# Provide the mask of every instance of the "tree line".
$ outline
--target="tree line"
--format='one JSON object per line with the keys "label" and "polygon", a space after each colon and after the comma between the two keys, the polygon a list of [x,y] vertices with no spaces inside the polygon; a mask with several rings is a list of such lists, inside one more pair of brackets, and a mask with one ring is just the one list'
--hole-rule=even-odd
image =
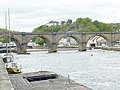
{"label": "tree line", "polygon": [[80,32],[109,32],[114,31],[112,32],[117,31],[120,29],[120,24],[118,24],[108,23],[110,24],[106,23],[100,22],[96,20],[92,21],[93,20],[87,17],[85,18],[80,18],[76,19],[75,23],[74,21],[73,23],[71,19],[69,19],[66,21],[56,22],[58,21],[50,21],[48,24],[42,25],[34,29],[33,32],[65,32],[69,31]]}

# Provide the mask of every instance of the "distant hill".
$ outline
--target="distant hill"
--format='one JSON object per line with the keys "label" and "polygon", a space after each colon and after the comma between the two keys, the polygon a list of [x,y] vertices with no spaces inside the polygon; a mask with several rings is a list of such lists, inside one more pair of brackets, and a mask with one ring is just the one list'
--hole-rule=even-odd
{"label": "distant hill", "polygon": [[6,32],[6,29],[0,28],[0,32]]}
{"label": "distant hill", "polygon": [[120,25],[120,23],[110,23],[108,24],[115,25]]}
{"label": "distant hill", "polygon": [[80,18],[76,19],[75,23],[74,21],[73,23],[71,19],[69,19],[66,21],[60,21],[62,22],[55,21],[53,20],[44,25],[42,25],[38,27],[37,27],[32,31],[35,32],[70,32],[68,31],[77,32],[108,32],[115,31],[119,30],[120,26],[120,24],[118,23],[108,23],[110,24],[106,23],[100,22],[96,20],[94,21],[91,19],[87,17],[85,18]]}
{"label": "distant hill", "polygon": [[[9,30],[3,29],[5,28],[0,28],[0,32],[5,32]],[[10,30],[10,32],[17,32],[19,31]]]}

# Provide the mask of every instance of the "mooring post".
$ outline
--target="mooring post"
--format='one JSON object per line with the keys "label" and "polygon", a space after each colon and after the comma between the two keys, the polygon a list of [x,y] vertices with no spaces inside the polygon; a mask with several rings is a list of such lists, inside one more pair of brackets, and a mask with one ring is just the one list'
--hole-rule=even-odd
{"label": "mooring post", "polygon": [[68,81],[70,84],[70,75],[68,73]]}

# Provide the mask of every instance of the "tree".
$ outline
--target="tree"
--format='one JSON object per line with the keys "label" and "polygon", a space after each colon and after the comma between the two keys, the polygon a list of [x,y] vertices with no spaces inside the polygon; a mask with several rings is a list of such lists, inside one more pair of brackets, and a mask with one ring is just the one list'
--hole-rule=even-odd
{"label": "tree", "polygon": [[72,20],[70,19],[68,19],[66,23],[68,25],[72,24]]}
{"label": "tree", "polygon": [[[78,31],[89,32],[87,31],[92,32],[100,32],[98,31],[102,32],[111,31],[113,25],[104,23],[102,22],[100,22],[96,20],[92,22],[92,19],[91,19],[87,17],[85,18],[80,18],[76,19],[75,23],[74,21],[73,23],[71,19],[68,19],[65,24],[65,21],[61,21],[61,25],[50,25],[52,26],[43,25],[33,30],[35,31],[32,32],[65,32],[65,30],[72,31]],[[120,24],[118,28],[116,25],[113,29],[115,30],[119,30],[120,28]],[[52,20],[51,22],[53,22]]]}
{"label": "tree", "polygon": [[64,25],[65,23],[65,21],[61,21],[61,25]]}
{"label": "tree", "polygon": [[6,43],[6,38],[0,38],[0,42],[5,43]]}
{"label": "tree", "polygon": [[42,45],[46,42],[44,40],[38,37],[37,37],[35,41],[36,44]]}
{"label": "tree", "polygon": [[92,20],[91,19],[87,17],[88,18],[83,18],[82,22],[80,22],[86,25],[87,24],[91,24],[92,22]]}
{"label": "tree", "polygon": [[112,25],[101,22],[98,22],[96,19],[93,23],[98,29],[99,27],[99,31],[102,32],[106,32],[111,31]]}
{"label": "tree", "polygon": [[83,19],[82,18],[78,18],[75,23],[80,23],[78,24],[82,23]]}

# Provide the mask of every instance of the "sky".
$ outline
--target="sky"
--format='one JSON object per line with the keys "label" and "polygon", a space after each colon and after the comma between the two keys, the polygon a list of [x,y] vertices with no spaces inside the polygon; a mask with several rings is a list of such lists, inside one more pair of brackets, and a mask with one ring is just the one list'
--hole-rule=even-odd
{"label": "sky", "polygon": [[74,21],[78,18],[83,18],[88,17],[92,19],[93,20],[97,20],[101,22],[108,23],[120,23],[120,10],[119,12],[120,6],[120,1],[118,0],[0,0],[0,28],[5,28],[5,12],[7,12],[9,7],[10,11],[10,28],[13,30],[21,32],[31,32],[36,28],[47,23],[52,20],[57,21],[68,21],[66,20],[71,19]]}

